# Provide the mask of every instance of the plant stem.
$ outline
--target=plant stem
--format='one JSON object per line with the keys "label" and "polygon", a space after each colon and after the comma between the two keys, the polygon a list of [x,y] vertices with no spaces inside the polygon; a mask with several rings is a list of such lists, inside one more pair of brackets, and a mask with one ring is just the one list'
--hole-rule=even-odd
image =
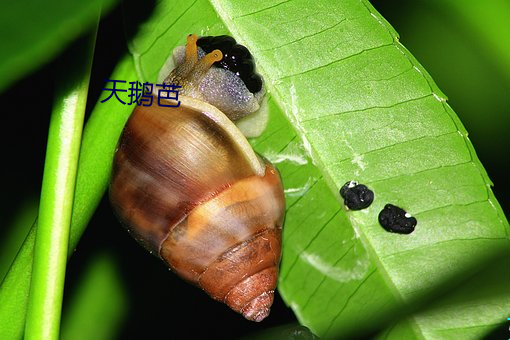
{"label": "plant stem", "polygon": [[[58,339],[59,335],[62,301],[69,241],[70,228],[80,147],[96,33],[98,25],[85,45],[88,50],[84,51],[82,44],[65,56],[66,73],[64,77],[59,77],[60,89],[51,117],[40,204],[38,224],[34,249],[34,258],[30,291],[25,329],[25,338],[30,339]],[[70,74],[73,79],[68,79]]]}
{"label": "plant stem", "polygon": [[[117,104],[109,105],[98,103],[94,108],[83,133],[83,140],[80,152],[76,189],[72,214],[72,222],[68,257],[71,255],[107,188],[115,147],[121,132],[132,110],[132,106]],[[36,224],[34,224],[11,266],[0,287],[0,339],[19,339],[23,338],[33,260]],[[136,79],[135,68],[131,57],[127,54],[119,62],[110,79]]]}

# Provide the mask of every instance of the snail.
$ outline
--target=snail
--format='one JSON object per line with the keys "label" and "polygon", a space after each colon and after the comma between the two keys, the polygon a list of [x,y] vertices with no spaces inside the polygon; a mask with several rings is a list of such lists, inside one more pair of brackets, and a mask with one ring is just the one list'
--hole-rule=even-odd
{"label": "snail", "polygon": [[188,35],[186,47],[178,47],[174,52],[175,67],[165,79],[165,83],[183,86],[179,93],[180,107],[137,106],[125,126],[115,151],[109,194],[113,210],[123,224],[138,242],[160,258],[180,277],[201,288],[213,298],[226,304],[249,320],[260,321],[268,315],[274,297],[281,254],[281,236],[285,210],[285,200],[280,175],[275,167],[253,151],[246,138],[233,122],[259,109],[263,91],[262,79],[254,73],[251,55],[245,47],[237,44],[233,38],[227,36],[199,38],[195,35]]}

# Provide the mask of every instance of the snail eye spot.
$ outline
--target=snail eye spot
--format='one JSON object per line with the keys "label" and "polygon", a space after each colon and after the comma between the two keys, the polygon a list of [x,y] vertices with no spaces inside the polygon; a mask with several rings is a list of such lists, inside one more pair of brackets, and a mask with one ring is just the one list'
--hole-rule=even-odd
{"label": "snail eye spot", "polygon": [[374,195],[373,191],[366,186],[355,181],[350,181],[345,183],[340,190],[340,196],[344,199],[344,203],[347,208],[351,210],[359,210],[364,209],[370,206],[374,199]]}
{"label": "snail eye spot", "polygon": [[383,228],[389,232],[397,233],[402,234],[409,234],[413,232],[417,224],[417,220],[404,210],[402,208],[395,206],[391,204],[386,204],[383,210],[379,214],[378,218],[379,222]]}

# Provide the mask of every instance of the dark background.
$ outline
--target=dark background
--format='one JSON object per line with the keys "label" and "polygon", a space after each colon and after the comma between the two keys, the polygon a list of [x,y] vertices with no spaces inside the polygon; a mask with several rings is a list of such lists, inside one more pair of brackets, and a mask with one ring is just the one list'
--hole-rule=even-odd
{"label": "dark background", "polygon": [[[510,99],[510,81],[500,72],[469,27],[438,6],[424,1],[394,1],[373,1],[373,4],[401,35],[401,41],[424,66],[449,98],[449,102],[467,128],[478,155],[495,184],[494,191],[507,216],[510,208],[510,186],[507,178],[508,154],[505,149],[510,145],[509,123]],[[295,322],[293,314],[277,294],[270,316],[260,325],[245,320],[225,306],[212,300],[200,290],[187,284],[169,272],[162,262],[151,256],[128,235],[113,215],[108,201],[103,199],[68,266],[64,312],[83,271],[98,252],[114,257],[125,285],[129,304],[127,319],[122,323],[119,338],[125,339],[136,338],[169,338],[235,338],[277,325]],[[0,257],[14,256],[13,249],[17,249],[35,215],[42,177],[47,134],[54,88],[53,80],[56,67],[61,61],[57,58],[1,94],[3,127],[0,139],[3,159],[2,204],[0,210],[4,226],[0,228],[1,244],[6,246],[0,250]],[[88,114],[98,99],[101,89],[121,55],[126,52],[125,37],[122,33],[122,10],[119,6],[102,20],[99,30],[91,80]],[[18,225],[15,233],[5,226]],[[22,209],[26,212],[20,220],[18,216]]]}

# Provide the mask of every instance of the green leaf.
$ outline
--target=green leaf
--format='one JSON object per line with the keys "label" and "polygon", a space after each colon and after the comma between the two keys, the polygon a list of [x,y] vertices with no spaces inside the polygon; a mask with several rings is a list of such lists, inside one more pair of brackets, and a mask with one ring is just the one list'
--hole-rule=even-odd
{"label": "green leaf", "polygon": [[35,244],[29,303],[27,311],[25,334],[26,338],[57,339],[59,335],[62,302],[69,245],[69,239],[78,163],[89,85],[99,14],[98,9],[96,28],[87,38],[74,45],[63,59],[66,66],[59,74],[55,104],[51,115],[43,178]]}
{"label": "green leaf", "polygon": [[3,2],[0,14],[0,43],[2,47],[0,51],[0,92],[9,86],[9,84],[32,71],[58,54],[72,40],[93,26],[96,20],[98,8],[102,8],[105,14],[113,5],[115,0],[71,1],[50,0],[48,1],[15,1]]}
{"label": "green leaf", "polygon": [[452,0],[446,1],[438,1],[436,0],[431,3],[445,11],[448,16],[458,21],[468,30],[469,34],[475,36],[481,44],[480,48],[481,52],[497,66],[508,79],[510,79],[510,46],[506,42],[507,38],[510,34],[510,26],[506,24],[510,18],[510,2],[503,0],[493,0],[489,5],[478,2],[464,2]]}
{"label": "green leaf", "polygon": [[77,287],[73,293],[69,302],[64,308],[62,326],[61,339],[84,340],[90,339],[101,340],[114,339],[128,311],[128,296],[114,256],[108,253],[101,253],[94,256],[82,275]]}
{"label": "green leaf", "polygon": [[7,223],[8,227],[4,230],[8,231],[2,239],[0,246],[0,278],[3,279],[15,257],[25,238],[37,217],[39,200],[35,197],[28,197],[21,205],[21,207],[16,210],[15,217],[12,222]]}
{"label": "green leaf", "polygon": [[[368,2],[351,0],[339,3],[319,1],[310,6],[308,1],[212,1],[212,7],[205,0],[188,3],[162,3],[129,45],[140,78],[154,82],[160,68],[175,45],[184,44],[186,34],[194,32],[205,35],[230,34],[252,51],[270,92],[271,121],[268,130],[252,143],[256,150],[273,160],[281,171],[286,189],[288,210],[284,233],[284,249],[279,289],[302,323],[320,335],[346,335],[365,330],[389,319],[385,315],[404,305],[419,301],[451,282],[458,283],[477,270],[479,261],[509,247],[509,226],[490,189],[490,181],[480,163],[461,123],[427,72],[399,42],[397,34]],[[450,329],[463,329],[466,334],[477,327],[487,330],[503,318],[497,312],[478,317],[487,307],[483,300],[460,317],[439,308],[434,311],[434,318],[413,317],[397,327],[404,333],[416,338],[433,333],[442,317],[448,317]],[[417,230],[411,235],[388,234],[377,222],[378,213],[389,201],[404,208],[418,219]],[[376,192],[376,200],[368,210],[356,212],[345,212],[337,194],[340,187],[351,178],[369,185]],[[502,295],[498,301],[498,311],[510,309],[510,296]]]}

